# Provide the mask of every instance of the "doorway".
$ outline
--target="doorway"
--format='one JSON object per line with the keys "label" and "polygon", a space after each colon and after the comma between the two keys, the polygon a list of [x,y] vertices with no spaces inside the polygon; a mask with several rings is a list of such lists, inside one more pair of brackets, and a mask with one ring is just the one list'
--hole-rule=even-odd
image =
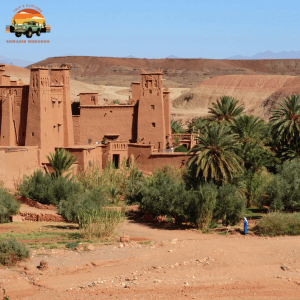
{"label": "doorway", "polygon": [[113,154],[113,164],[116,169],[120,168],[119,167],[119,165],[120,155],[118,154]]}

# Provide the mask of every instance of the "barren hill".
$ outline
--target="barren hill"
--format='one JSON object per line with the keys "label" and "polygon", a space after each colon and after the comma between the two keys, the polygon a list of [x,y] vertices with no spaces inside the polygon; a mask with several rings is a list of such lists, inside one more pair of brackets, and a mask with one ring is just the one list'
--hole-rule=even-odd
{"label": "barren hill", "polygon": [[33,65],[54,66],[59,66],[64,63],[72,64],[71,75],[73,79],[98,85],[107,85],[124,86],[128,87],[132,81],[138,81],[141,68],[151,71],[155,71],[159,68],[163,70],[164,78],[164,85],[171,87],[192,87],[204,80],[218,76],[229,75],[255,75],[259,74],[284,75],[300,76],[300,60],[295,59],[277,60],[223,60],[201,59],[149,59],[127,58],[93,57],[87,56],[69,56],[65,57],[50,57]]}
{"label": "barren hill", "polygon": [[228,75],[213,78],[200,83],[192,90],[188,93],[181,96],[173,101],[173,106],[183,113],[185,111],[187,115],[192,110],[205,115],[207,113],[208,109],[216,99],[224,95],[232,96],[240,101],[244,104],[247,113],[256,115],[268,120],[271,111],[275,106],[279,99],[294,93],[299,94],[300,92],[300,77],[294,76],[270,75]]}
{"label": "barren hill", "polygon": [[28,69],[16,66],[8,65],[6,63],[5,68],[5,73],[11,77],[11,80],[15,80],[22,79],[22,80],[25,84],[29,84],[30,78],[30,70]]}

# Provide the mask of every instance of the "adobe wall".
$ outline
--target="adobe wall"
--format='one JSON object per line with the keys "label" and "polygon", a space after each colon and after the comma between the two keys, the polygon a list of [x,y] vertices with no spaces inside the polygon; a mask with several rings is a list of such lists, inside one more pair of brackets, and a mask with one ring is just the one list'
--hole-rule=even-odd
{"label": "adobe wall", "polygon": [[128,144],[128,156],[129,158],[132,154],[135,158],[135,163],[137,163],[139,170],[146,172],[153,172],[156,168],[160,168],[166,165],[176,166],[180,168],[185,167],[188,159],[189,159],[190,155],[186,155],[185,153],[154,153],[153,151],[154,145],[148,145]]}
{"label": "adobe wall", "polygon": [[1,166],[0,171],[0,181],[3,181],[5,187],[11,189],[15,188],[15,183],[18,179],[23,177],[24,174],[32,174],[39,165],[38,157],[39,153],[38,146],[32,147],[18,147],[12,148],[4,147],[0,147],[0,162]]}
{"label": "adobe wall", "polygon": [[79,145],[80,143],[80,116],[78,115],[74,115],[72,116],[73,124],[74,140],[74,145]]}
{"label": "adobe wall", "polygon": [[88,167],[90,167],[100,161],[99,165],[101,166],[102,158],[102,147],[100,144],[99,146],[93,147],[85,146],[87,147],[81,146],[67,147],[66,150],[77,157],[77,160],[76,165],[77,163],[79,169],[85,169]]}
{"label": "adobe wall", "polygon": [[[7,121],[3,120],[2,117],[6,118],[9,116],[3,114],[2,112],[8,109],[5,102],[8,100],[8,96],[11,96],[10,104],[11,110],[11,121],[13,129],[13,135],[9,136],[9,140],[13,141],[12,143],[7,141],[3,141],[3,134],[1,134],[0,142],[0,146],[13,146],[17,145],[21,146],[25,146],[26,126],[27,121],[28,101],[29,86],[27,85],[25,86],[0,86],[0,133],[9,130]],[[2,122],[4,126],[1,125]]]}
{"label": "adobe wall", "polygon": [[79,94],[80,96],[80,105],[98,105],[98,93],[81,93]]}
{"label": "adobe wall", "polygon": [[90,139],[90,144],[95,145],[97,141],[100,144],[103,139],[106,135],[115,135],[118,140],[126,140],[127,142],[132,140],[136,140],[136,130],[137,132],[136,123],[136,115],[135,106],[125,105],[114,105],[110,106],[80,106],[80,122],[79,120],[80,128],[80,145],[87,145]]}
{"label": "adobe wall", "polygon": [[0,75],[0,86],[10,86],[10,76],[6,75]]}

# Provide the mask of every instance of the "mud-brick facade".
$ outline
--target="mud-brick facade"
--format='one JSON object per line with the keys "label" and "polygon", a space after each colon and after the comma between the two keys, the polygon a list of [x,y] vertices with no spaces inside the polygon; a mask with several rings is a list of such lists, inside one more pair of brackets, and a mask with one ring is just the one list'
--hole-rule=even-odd
{"label": "mud-brick facade", "polygon": [[148,73],[142,70],[141,75],[141,82],[132,83],[132,96],[129,100],[129,105],[109,105],[102,106],[98,105],[98,94],[92,93],[80,93],[80,116],[73,116],[74,133],[76,145],[85,144],[99,144],[104,140],[118,140],[129,143],[153,144],[156,149],[161,150],[165,149],[170,139],[171,134],[170,123],[170,92],[162,87],[162,73],[160,70],[152,73]]}
{"label": "mud-brick facade", "polygon": [[9,178],[0,172],[0,178],[7,186],[12,187],[12,182],[25,173],[32,172],[35,167],[41,167],[48,163],[47,156],[58,148],[65,148],[77,157],[77,166],[83,168],[88,167],[96,163],[104,167],[108,160],[113,160],[117,167],[123,160],[128,160],[130,156],[137,159],[142,170],[144,165],[149,173],[157,166],[162,166],[164,161],[173,162],[183,166],[186,159],[177,154],[162,154],[163,150],[167,148],[171,138],[170,119],[170,94],[168,89],[163,89],[161,71],[149,73],[142,70],[140,82],[132,83],[132,94],[128,105],[98,105],[98,93],[80,93],[79,114],[72,116],[72,108],[70,88],[69,66],[59,68],[33,67],[30,73],[30,85],[25,85],[22,80],[12,81],[5,73],[5,65],[0,65],[0,163],[4,166]]}

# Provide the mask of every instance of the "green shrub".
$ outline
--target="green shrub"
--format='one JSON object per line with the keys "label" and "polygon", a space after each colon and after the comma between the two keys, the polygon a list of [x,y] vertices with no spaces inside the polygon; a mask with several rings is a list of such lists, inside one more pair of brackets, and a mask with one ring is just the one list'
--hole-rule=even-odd
{"label": "green shrub", "polygon": [[108,204],[108,202],[104,192],[103,191],[101,186],[93,190],[88,190],[82,194],[70,195],[66,200],[62,200],[57,207],[57,212],[61,215],[68,221],[79,223],[78,217],[79,211],[85,209],[97,209],[104,206]]}
{"label": "green shrub", "polygon": [[119,191],[120,196],[124,196],[126,192],[126,188],[127,180],[131,180],[134,181],[142,176],[142,172],[138,170],[137,166],[130,162],[127,166],[126,160],[123,160],[121,165],[119,169],[116,169],[112,163],[107,163],[103,171],[99,164],[96,164],[90,168],[82,171],[77,175],[77,178],[84,190],[90,190],[101,187],[105,193],[106,192],[111,195],[110,191],[114,188]]}
{"label": "green shrub", "polygon": [[28,248],[24,245],[20,243],[15,239],[13,238],[9,238],[11,239],[4,239],[0,240],[0,264],[8,266],[13,265],[17,262],[30,257],[30,253]]}
{"label": "green shrub", "polygon": [[122,224],[125,219],[125,212],[117,209],[101,208],[102,207],[95,209],[91,208],[87,209],[81,209],[78,214],[78,218],[81,236],[84,238],[102,238],[107,237],[113,234],[116,228],[121,224]]}
{"label": "green shrub", "polygon": [[258,223],[254,229],[258,234],[263,235],[269,236],[290,235],[300,235],[300,213],[270,213],[262,218]]}
{"label": "green shrub", "polygon": [[245,196],[241,193],[235,185],[223,184],[218,189],[218,193],[215,207],[213,217],[216,221],[220,219],[222,220],[222,224],[226,226],[230,225],[234,225],[238,223],[243,216],[246,200]]}
{"label": "green shrub", "polygon": [[190,190],[188,193],[188,200],[186,213],[187,217],[191,222],[195,223],[198,228],[202,230],[206,230],[211,222],[212,221],[214,209],[215,209],[218,192],[217,186],[210,182],[208,184],[207,182],[197,188],[199,189],[195,190],[196,191]]}
{"label": "green shrub", "polygon": [[247,203],[247,207],[252,207],[250,206],[254,205],[258,207],[261,207],[266,204],[264,202],[266,188],[270,182],[272,180],[273,176],[272,174],[265,170],[258,172],[252,171],[254,170],[250,170],[245,172],[245,179],[244,179],[246,191]]}
{"label": "green shrub", "polygon": [[9,222],[9,216],[18,214],[20,206],[20,203],[16,201],[15,197],[9,194],[5,188],[0,184],[0,223],[5,223]]}
{"label": "green shrub", "polygon": [[188,151],[185,145],[181,145],[177,147],[174,149],[174,152],[188,152]]}
{"label": "green shrub", "polygon": [[20,192],[22,196],[32,199],[40,203],[45,204],[50,204],[57,205],[61,200],[66,199],[71,195],[75,195],[76,193],[80,192],[81,188],[79,183],[68,179],[64,177],[59,177],[55,178],[43,173],[41,170],[33,172],[35,173],[31,176],[24,176],[23,181],[18,187]]}
{"label": "green shrub", "polygon": [[73,249],[77,247],[78,247],[79,243],[78,241],[72,241],[74,242],[70,242],[66,243],[65,247],[69,249]]}
{"label": "green shrub", "polygon": [[279,169],[279,173],[274,176],[272,181],[268,185],[266,188],[266,194],[270,203],[270,209],[273,211],[284,211],[282,210],[291,211],[299,211],[300,209],[300,161],[296,159],[291,161],[286,161]]}
{"label": "green shrub", "polygon": [[179,182],[174,181],[174,179],[165,176],[165,175],[161,173],[156,176],[147,182],[146,182],[141,190],[141,197],[140,208],[146,211],[151,212],[154,216],[165,215],[169,215],[175,218],[176,221],[184,215],[182,203],[186,200],[186,192],[184,184]]}

